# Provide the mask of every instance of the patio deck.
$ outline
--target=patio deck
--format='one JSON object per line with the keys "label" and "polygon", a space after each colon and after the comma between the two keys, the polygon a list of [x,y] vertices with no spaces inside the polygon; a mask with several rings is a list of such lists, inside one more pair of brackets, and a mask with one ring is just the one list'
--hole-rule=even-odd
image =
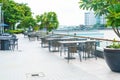
{"label": "patio deck", "polygon": [[59,52],[49,52],[48,48],[41,48],[40,41],[29,41],[28,38],[23,38],[25,37],[21,34],[19,35],[17,35],[19,39],[19,49],[14,51],[0,51],[0,80],[119,80],[120,78],[120,73],[116,73],[111,71],[108,67],[103,59],[99,58],[97,60],[93,58],[92,59],[82,60],[82,62],[79,61],[79,57],[78,57],[74,60],[70,60],[70,63],[67,63],[67,60],[64,59],[64,56],[61,56],[57,53]]}

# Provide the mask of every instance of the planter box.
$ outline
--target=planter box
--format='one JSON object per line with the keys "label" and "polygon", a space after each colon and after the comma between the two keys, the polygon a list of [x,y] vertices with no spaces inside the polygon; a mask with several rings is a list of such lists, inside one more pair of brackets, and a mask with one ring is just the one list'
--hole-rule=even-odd
{"label": "planter box", "polygon": [[112,71],[116,72],[120,72],[120,49],[116,49],[106,48],[104,50],[104,57],[108,65]]}

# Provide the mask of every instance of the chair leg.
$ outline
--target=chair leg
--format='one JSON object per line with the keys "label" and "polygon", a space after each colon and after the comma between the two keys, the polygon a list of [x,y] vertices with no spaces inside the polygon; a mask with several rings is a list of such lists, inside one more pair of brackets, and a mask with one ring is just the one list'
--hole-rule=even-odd
{"label": "chair leg", "polygon": [[80,62],[82,62],[81,55],[80,51],[79,54],[78,52],[79,56]]}
{"label": "chair leg", "polygon": [[10,46],[10,50],[13,50],[13,52],[15,47],[12,43]]}
{"label": "chair leg", "polygon": [[16,44],[16,48],[18,51],[18,44]]}
{"label": "chair leg", "polygon": [[97,60],[96,50],[93,55],[94,55],[95,59]]}
{"label": "chair leg", "polygon": [[69,62],[70,54],[68,50],[68,64]]}
{"label": "chair leg", "polygon": [[85,56],[84,57],[86,61],[87,54],[85,51]]}

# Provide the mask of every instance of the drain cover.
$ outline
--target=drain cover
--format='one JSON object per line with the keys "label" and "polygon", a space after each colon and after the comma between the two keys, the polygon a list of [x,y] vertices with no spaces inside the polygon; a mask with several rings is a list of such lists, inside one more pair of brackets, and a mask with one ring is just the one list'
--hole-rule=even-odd
{"label": "drain cover", "polygon": [[39,76],[39,74],[31,74],[31,76]]}
{"label": "drain cover", "polygon": [[28,73],[27,72],[26,77],[30,77],[28,78],[33,77],[45,77],[45,74],[42,72],[38,72],[40,73]]}

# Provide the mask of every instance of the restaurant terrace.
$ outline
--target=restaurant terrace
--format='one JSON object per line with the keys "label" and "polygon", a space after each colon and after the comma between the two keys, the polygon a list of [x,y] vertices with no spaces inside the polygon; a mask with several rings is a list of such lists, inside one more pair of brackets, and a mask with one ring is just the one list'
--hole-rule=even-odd
{"label": "restaurant terrace", "polygon": [[[76,58],[74,59],[70,59],[68,63],[68,59],[65,59],[68,53],[64,54],[66,53],[62,52],[62,56],[61,57],[60,52],[54,51],[49,51],[49,48],[47,47],[42,47],[41,44],[41,39],[39,40],[35,37],[30,40],[28,36],[24,36],[23,34],[17,34],[18,42],[18,49],[16,48],[13,50],[0,50],[0,64],[1,62],[0,71],[0,79],[3,80],[119,80],[120,76],[119,77],[119,73],[113,72],[111,71],[105,62],[106,61],[102,58],[97,57],[97,59],[94,57],[86,58],[86,59],[84,58],[83,57],[81,62],[80,59],[79,55],[75,53],[75,54],[72,55]],[[51,48],[54,49],[56,48]]]}

